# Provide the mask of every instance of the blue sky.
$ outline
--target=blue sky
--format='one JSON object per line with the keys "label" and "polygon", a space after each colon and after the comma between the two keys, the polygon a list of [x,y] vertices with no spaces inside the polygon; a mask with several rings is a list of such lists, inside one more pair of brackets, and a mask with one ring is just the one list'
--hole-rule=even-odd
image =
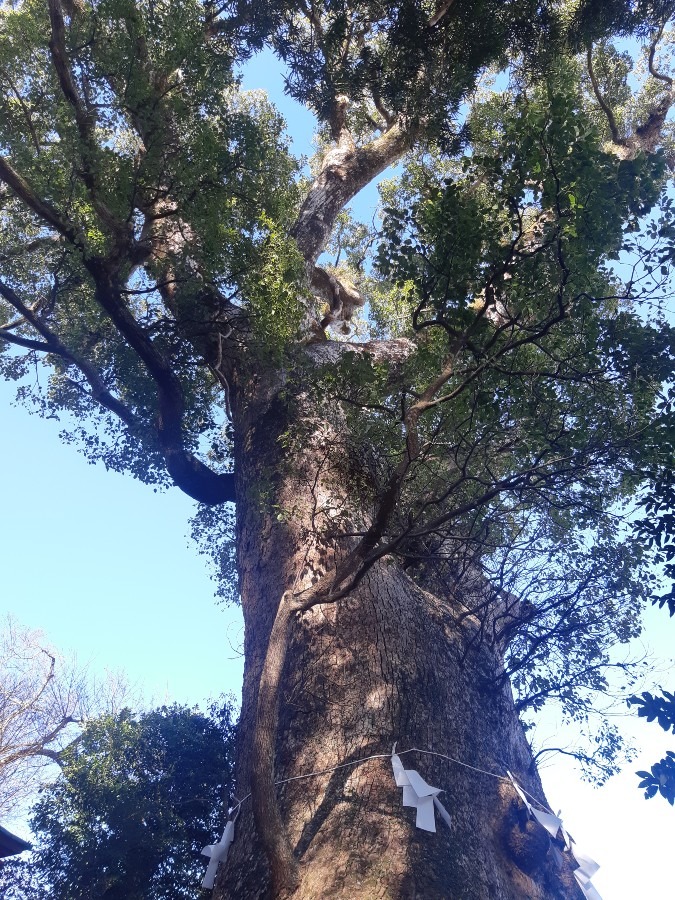
{"label": "blue sky", "polygon": [[[176,489],[160,493],[129,478],[89,464],[73,447],[60,444],[58,422],[36,418],[11,405],[15,386],[0,383],[0,459],[2,511],[0,518],[0,612],[11,612],[21,624],[43,629],[56,648],[77,653],[79,660],[97,674],[108,668],[125,670],[131,682],[140,684],[148,702],[204,703],[224,692],[240,690],[242,661],[237,651],[242,638],[239,611],[216,606],[206,565],[188,536],[193,503]],[[552,807],[562,810],[567,826],[580,844],[604,866],[593,880],[604,900],[633,900],[644,897],[667,898],[672,876],[672,848],[675,837],[675,811],[662,800],[643,801],[633,772],[657,760],[675,739],[631,716],[623,726],[644,750],[626,772],[598,791],[583,784],[569,762],[560,758],[542,772]],[[288,119],[298,153],[311,152],[312,115],[284,97],[279,68],[267,54],[247,66],[245,87],[265,87]],[[648,640],[663,661],[674,652],[675,624],[665,614],[650,610]],[[539,740],[555,741],[558,724],[551,718],[540,727]],[[360,209],[370,205],[376,193],[371,187],[366,200],[359,197]],[[661,677],[665,686],[675,684],[675,672]]]}
{"label": "blue sky", "polygon": [[177,489],[161,493],[126,476],[106,471],[102,464],[92,466],[71,446],[64,446],[59,439],[60,423],[28,415],[24,409],[10,405],[15,387],[0,382],[0,467],[4,483],[0,524],[0,563],[2,574],[2,610],[11,613],[25,626],[43,629],[56,648],[75,650],[80,662],[96,670],[120,668],[142,687],[148,701],[176,700],[192,704],[240,687],[242,665],[236,650],[241,641],[239,612],[216,606],[207,567],[190,540],[188,522],[195,505]]}

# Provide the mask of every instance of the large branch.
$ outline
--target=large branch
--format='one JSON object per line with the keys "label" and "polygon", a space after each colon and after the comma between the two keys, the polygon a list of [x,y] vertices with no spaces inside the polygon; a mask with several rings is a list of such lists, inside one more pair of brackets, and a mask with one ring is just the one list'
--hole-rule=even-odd
{"label": "large branch", "polygon": [[389,365],[390,375],[390,383],[395,383],[396,375],[405,361],[416,351],[416,344],[407,338],[402,337],[382,340],[374,340],[366,342],[332,341],[312,344],[305,348],[306,357],[316,366],[334,365],[340,362],[346,354],[354,354],[370,358],[375,363],[383,363]]}
{"label": "large branch", "polygon": [[658,44],[662,37],[665,25],[663,23],[659,28],[650,45],[648,56],[648,68],[650,73],[655,79],[660,80],[667,84],[668,88],[672,88],[674,79],[658,71],[655,66],[655,56]]}
{"label": "large branch", "polygon": [[65,357],[65,354],[59,353],[59,350],[53,345],[49,343],[23,337],[0,328],[0,339],[7,343],[37,352],[51,353]]}
{"label": "large branch", "polygon": [[108,315],[120,333],[141,359],[157,388],[158,412],[156,423],[157,438],[170,475],[179,488],[197,501],[211,505],[235,501],[234,476],[230,473],[215,473],[185,449],[183,435],[184,398],[180,382],[169,362],[157,348],[123,301],[113,274],[103,260],[87,260],[86,265],[94,280],[96,300]]}
{"label": "large branch", "polygon": [[0,181],[4,181],[15,195],[45,223],[53,228],[73,245],[79,247],[83,247],[83,238],[79,231],[73,225],[62,213],[49,203],[41,199],[26,179],[13,168],[8,158],[0,155]]}
{"label": "large branch", "polygon": [[[135,186],[136,203],[145,218],[138,243],[145,253],[142,263],[149,277],[154,279],[165,306],[173,315],[182,334],[193,345],[225,392],[226,413],[230,417],[229,380],[233,363],[230,352],[234,342],[224,343],[224,337],[232,333],[234,319],[242,320],[241,310],[224,297],[209,280],[195,259],[189,258],[190,273],[202,278],[202,290],[195,295],[194,309],[206,310],[204,321],[192,312],[186,317],[185,307],[178,301],[177,288],[180,278],[175,262],[190,255],[190,247],[198,241],[193,227],[181,215],[179,202],[172,194],[172,176],[164,172],[165,156],[173,145],[181,141],[166,97],[170,86],[167,74],[155,71],[145,38],[141,33],[135,42],[135,52],[138,64],[135,74],[142,84],[143,103],[127,107],[131,122],[141,139],[138,157],[141,162],[155,172],[152,187],[143,185],[143,178]],[[128,14],[127,27],[132,34],[138,30],[137,11],[131,10]],[[119,94],[121,86],[111,81],[111,87]]]}
{"label": "large branch", "polygon": [[[135,320],[111,282],[110,277],[100,262],[89,261],[87,265],[94,277],[97,300],[113,321],[118,330],[143,361],[157,388],[159,412],[155,425],[158,440],[169,474],[179,488],[197,501],[213,505],[235,501],[234,476],[230,473],[215,473],[184,448],[182,422],[184,405],[181,385],[170,366]],[[57,355],[74,365],[83,374],[91,389],[91,397],[116,415],[130,428],[137,432],[141,431],[141,424],[129,408],[113,395],[94,366],[81,354],[64,345],[57,335],[43,323],[33,309],[24,303],[10,286],[0,281],[0,294],[40,335],[45,341],[37,341],[0,330],[0,339],[25,348]]]}
{"label": "large branch", "polygon": [[[159,411],[156,424],[157,437],[169,474],[179,488],[197,501],[213,505],[235,501],[234,476],[230,473],[215,473],[184,448],[182,423],[184,404],[181,385],[170,366],[124,304],[104,259],[87,257],[84,262],[95,283],[97,301],[108,314],[118,330],[142,360],[157,387]],[[132,424],[129,411],[109,392],[96,372],[83,357],[61,343],[34,315],[31,321],[31,311],[6,284],[0,293],[45,339],[45,344],[4,332],[3,340],[34,350],[53,353],[69,360],[81,370],[92,388],[94,399],[112,411],[128,424]],[[83,239],[77,229],[57,210],[39,197],[26,180],[16,172],[5,157],[0,156],[0,179],[6,182],[17,197],[46,223],[54,228],[79,250],[83,249]]]}
{"label": "large branch", "polygon": [[408,149],[413,137],[411,130],[398,122],[379,137],[362,147],[355,147],[350,141],[342,140],[325,154],[320,172],[307,194],[291,232],[308,266],[312,268],[327,242],[339,213],[359,191],[400,158]]}
{"label": "large branch", "polygon": [[[648,52],[648,69],[651,76],[667,85],[665,92],[650,108],[643,122],[635,128],[633,132],[624,137],[620,133],[613,110],[602,92],[593,68],[591,46],[587,52],[587,66],[592,88],[599,105],[606,117],[616,155],[622,158],[633,159],[639,152],[652,153],[657,149],[668,113],[675,102],[675,95],[672,78],[658,71],[655,66],[655,53],[663,31],[662,26],[653,39]],[[669,158],[669,165],[673,168],[673,160]]]}
{"label": "large branch", "polygon": [[44,342],[36,341],[6,332],[0,332],[0,338],[10,343],[30,349],[57,355],[76,366],[82,373],[90,386],[92,398],[119,417],[128,426],[134,428],[139,427],[131,411],[117,398],[112,394],[98,372],[85,357],[67,347],[60,340],[39,318],[32,308],[23,303],[14,290],[0,280],[0,295],[17,310],[28,323],[44,338]]}
{"label": "large branch", "polygon": [[[169,362],[159,351],[124,303],[112,273],[115,267],[100,258],[85,257],[84,263],[94,281],[96,299],[123,337],[142,360],[157,389],[158,413],[155,425],[158,441],[170,476],[183,491],[200,502],[214,504],[235,501],[234,478],[231,473],[215,473],[185,449],[183,430],[184,401],[182,387]],[[78,92],[68,58],[65,43],[65,28],[60,0],[48,0],[51,26],[50,52],[64,97],[73,109],[82,147],[83,179],[100,218],[116,233],[124,232],[124,226],[112,216],[101,200],[95,166],[96,148],[91,118]],[[62,215],[39,198],[26,181],[14,171],[7,160],[0,156],[0,176],[27,206],[76,246],[83,250],[82,237]],[[69,349],[56,348],[53,334],[49,341],[49,352],[57,352],[76,363],[92,386],[92,378]],[[120,416],[122,410],[116,407],[115,398],[99,389],[97,398]],[[132,116],[135,125],[144,139],[155,138],[156,134],[149,134],[141,116]],[[167,234],[165,228],[160,230],[160,243],[166,244]],[[148,63],[142,48],[138,47],[142,62]],[[44,346],[34,345],[30,349],[47,350]],[[147,72],[148,84],[152,82],[151,72]],[[165,248],[155,246],[151,249],[157,252]]]}
{"label": "large branch", "polygon": [[328,310],[319,323],[309,322],[309,329],[323,338],[325,328],[336,322],[348,323],[355,309],[363,305],[364,301],[354,286],[342,282],[334,275],[315,263],[329,240],[338,215],[356,194],[402,156],[411,144],[413,133],[400,122],[393,124],[379,137],[362,147],[356,147],[346,126],[345,118],[348,101],[346,97],[336,97],[330,124],[335,143],[325,154],[320,171],[306,196],[291,232],[305,261],[309,285],[327,304]]}

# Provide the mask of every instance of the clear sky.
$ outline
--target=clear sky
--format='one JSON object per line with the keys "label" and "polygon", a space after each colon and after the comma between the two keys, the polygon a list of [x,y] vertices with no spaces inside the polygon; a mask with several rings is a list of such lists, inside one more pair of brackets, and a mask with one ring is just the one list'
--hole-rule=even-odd
{"label": "clear sky", "polygon": [[[188,537],[193,503],[176,489],[160,494],[128,477],[105,471],[103,465],[92,466],[72,447],[59,442],[59,422],[39,419],[11,405],[15,387],[0,383],[0,574],[0,613],[11,612],[22,625],[43,629],[52,643],[62,651],[72,651],[97,674],[108,668],[124,670],[150,702],[176,701],[202,704],[224,692],[240,691],[242,663],[239,653],[242,627],[238,611],[216,606],[206,564]],[[638,790],[634,769],[646,768],[675,743],[657,727],[630,717],[621,726],[642,750],[637,760],[605,787],[596,790],[582,783],[569,761],[559,757],[541,771],[552,808],[562,810],[566,825],[579,844],[603,866],[593,881],[604,900],[668,899],[672,894],[675,811],[660,797],[646,803]],[[298,153],[309,152],[312,116],[283,98],[281,77],[269,57],[262,57],[246,68],[246,87],[266,87],[289,120]],[[650,611],[647,639],[663,661],[675,652],[675,624],[664,612]],[[539,731],[540,742],[555,743],[557,723],[548,720]],[[675,670],[660,677],[665,687],[675,687]]]}

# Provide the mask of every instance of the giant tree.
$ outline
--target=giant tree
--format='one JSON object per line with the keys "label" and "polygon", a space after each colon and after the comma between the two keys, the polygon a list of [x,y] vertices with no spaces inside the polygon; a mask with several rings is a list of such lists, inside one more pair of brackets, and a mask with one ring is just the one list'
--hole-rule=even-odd
{"label": "giant tree", "polygon": [[[215,888],[217,897],[580,897],[569,862],[528,818],[505,774],[508,769],[537,797],[544,797],[519,716],[553,696],[574,716],[604,687],[613,643],[633,637],[651,584],[642,547],[625,526],[629,505],[660,457],[658,392],[671,371],[672,339],[659,307],[675,234],[665,183],[670,158],[662,149],[672,84],[658,57],[670,10],[668,3],[412,2],[163,3],[125,0],[24,2],[4,9],[0,36],[3,342],[5,375],[19,378],[38,356],[51,370],[48,392],[27,401],[67,416],[67,435],[92,456],[149,482],[174,483],[201,504],[196,528],[229,570],[227,534],[234,502],[237,587],[245,617],[245,669],[237,769],[237,838]],[[234,67],[267,42],[288,67],[287,90],[316,113],[319,149],[309,176],[298,177],[279,118],[259,95],[239,92]],[[451,756],[405,758],[444,791],[452,828],[432,835],[417,828],[401,806],[386,755],[394,743]],[[628,69],[607,64],[614,35],[647,40],[647,84],[629,117]],[[382,186],[383,218],[374,232],[350,221],[343,210],[360,189],[402,160],[401,177]],[[629,241],[633,256],[628,278],[614,264]],[[487,71],[500,72],[501,94],[480,87]]]}

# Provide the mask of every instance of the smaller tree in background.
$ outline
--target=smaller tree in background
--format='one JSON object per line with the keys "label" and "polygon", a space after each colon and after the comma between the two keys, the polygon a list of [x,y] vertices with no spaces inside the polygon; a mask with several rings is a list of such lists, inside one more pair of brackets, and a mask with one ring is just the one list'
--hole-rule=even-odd
{"label": "smaller tree in background", "polygon": [[57,781],[45,789],[34,809],[31,825],[37,837],[29,885],[23,885],[27,875],[19,863],[7,872],[6,897],[52,900],[161,900],[198,898],[206,860],[199,853],[222,828],[231,791],[232,755],[234,732],[231,704],[211,708],[210,716],[176,704],[138,715],[127,710],[89,722],[79,739],[62,753],[62,773]]}
{"label": "smaller tree in background", "polygon": [[103,713],[114,713],[129,702],[129,690],[124,678],[118,675],[110,675],[99,684],[89,677],[84,669],[52,648],[42,632],[20,626],[10,616],[2,622],[0,633],[0,818],[10,815],[35,793],[45,774],[45,764],[59,763],[63,749],[76,738],[86,721]]}

